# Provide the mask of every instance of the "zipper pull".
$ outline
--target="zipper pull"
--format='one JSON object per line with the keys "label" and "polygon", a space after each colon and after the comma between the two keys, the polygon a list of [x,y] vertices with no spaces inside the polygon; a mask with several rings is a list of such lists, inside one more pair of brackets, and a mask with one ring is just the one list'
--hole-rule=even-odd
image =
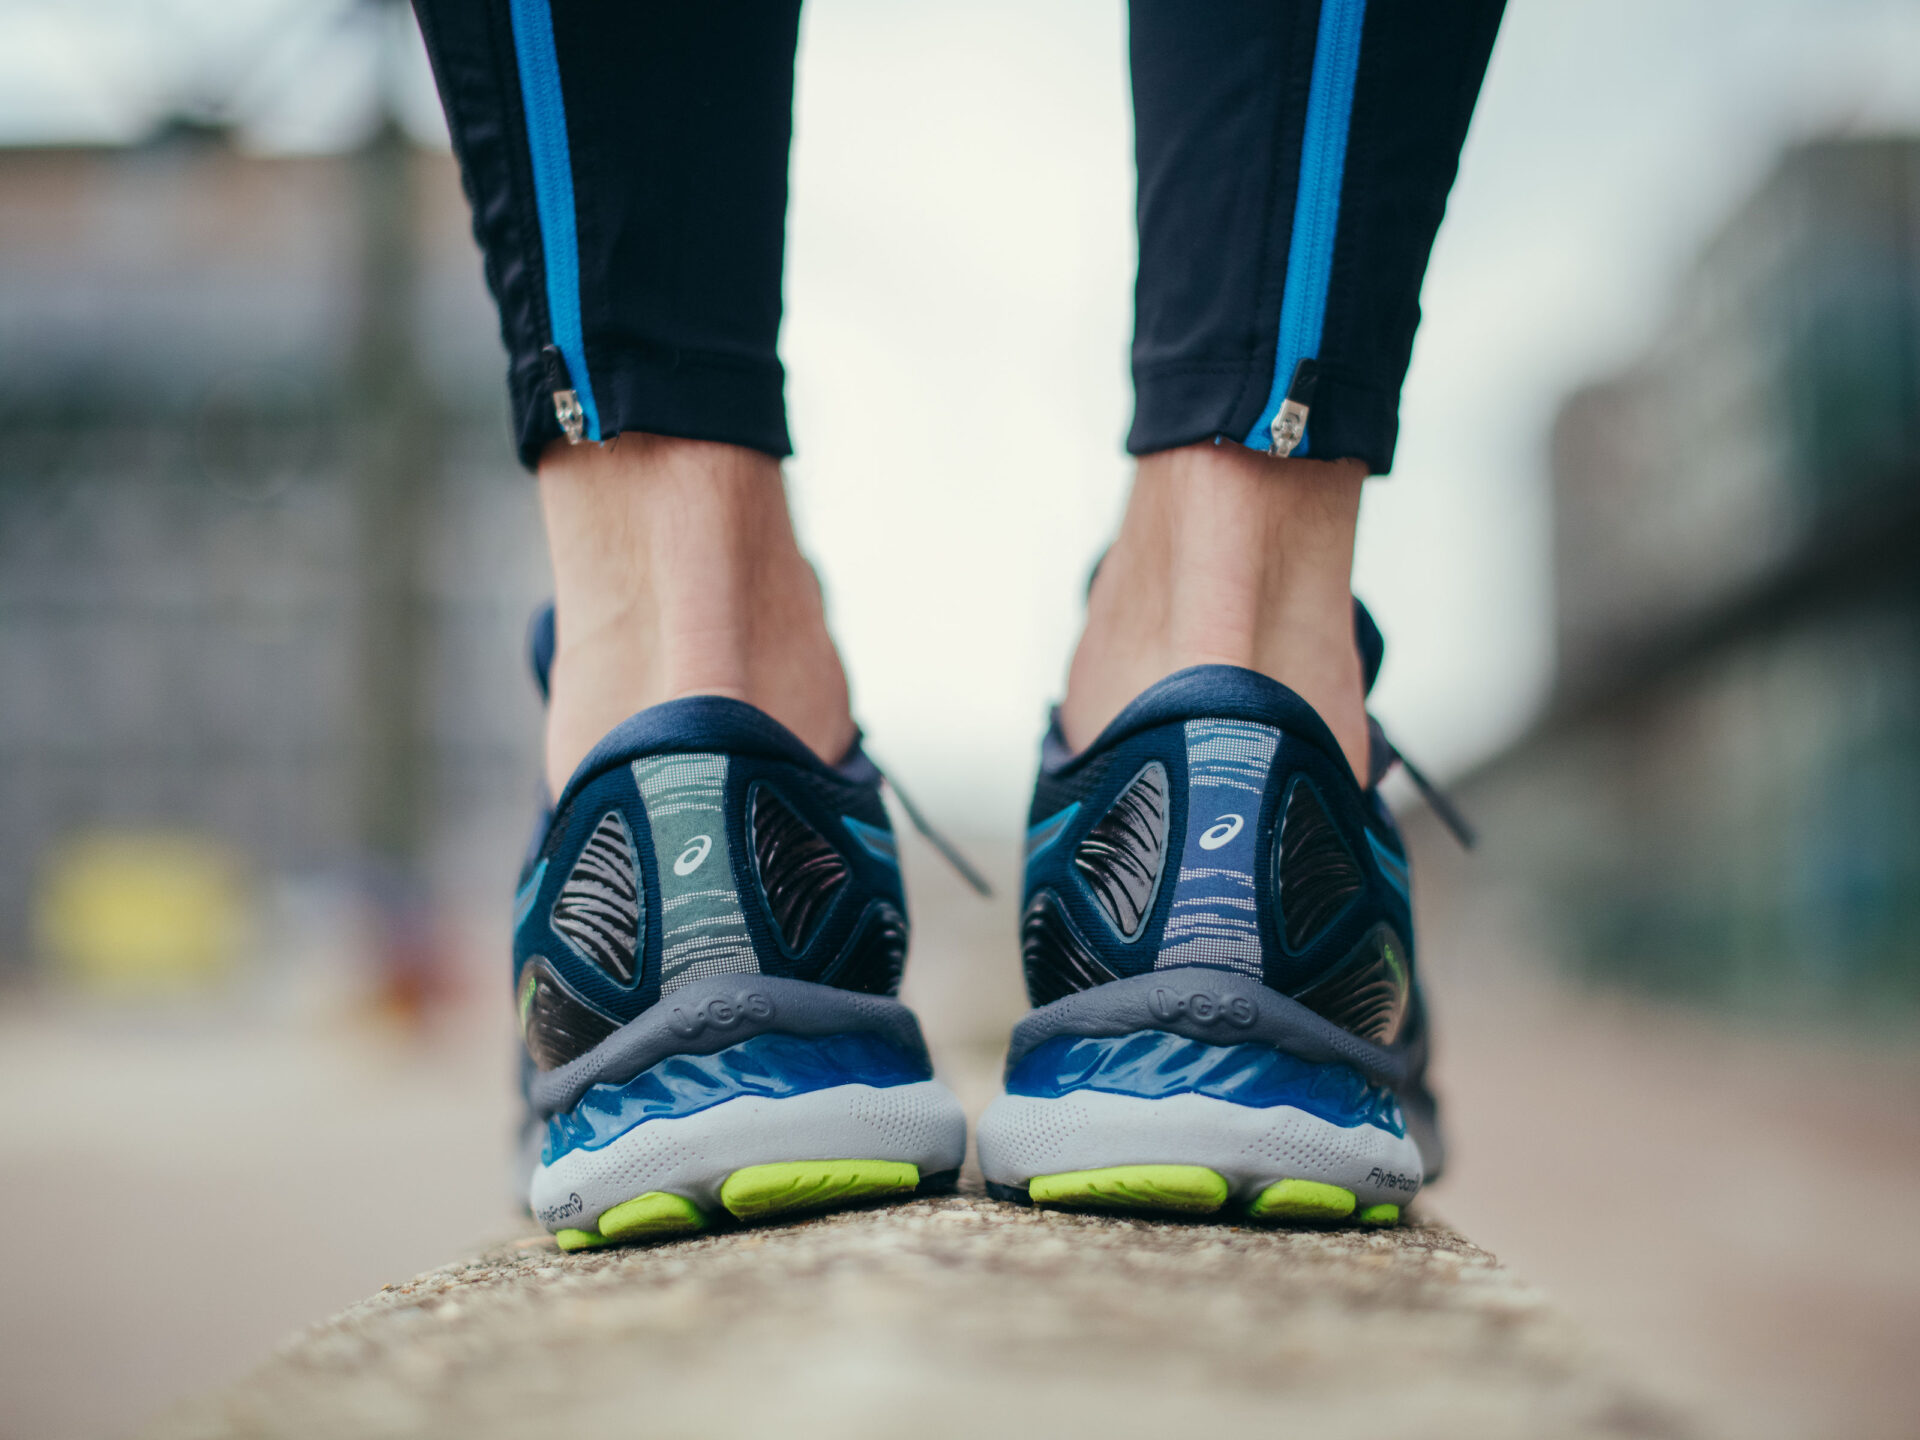
{"label": "zipper pull", "polygon": [[1276,458],[1288,458],[1303,440],[1318,372],[1316,361],[1304,357],[1297,363],[1284,398],[1270,426],[1271,442],[1268,454]]}
{"label": "zipper pull", "polygon": [[571,384],[570,375],[564,356],[557,346],[547,345],[542,352],[546,362],[555,416],[569,444],[575,446],[584,439],[585,421],[584,411]]}

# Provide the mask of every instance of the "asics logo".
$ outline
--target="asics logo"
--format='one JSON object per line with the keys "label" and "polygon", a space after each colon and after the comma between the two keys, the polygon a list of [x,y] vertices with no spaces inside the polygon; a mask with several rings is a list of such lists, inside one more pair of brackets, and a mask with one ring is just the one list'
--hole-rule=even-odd
{"label": "asics logo", "polygon": [[723,1030],[731,1029],[749,1019],[765,1021],[773,1017],[774,1007],[769,996],[762,992],[737,992],[733,998],[717,997],[700,1004],[690,1006],[674,1004],[668,1013],[668,1024],[677,1034],[692,1038],[708,1028]]}
{"label": "asics logo", "polygon": [[673,866],[675,874],[683,877],[691,874],[698,869],[710,853],[713,843],[712,837],[704,834],[694,837],[676,859]]}
{"label": "asics logo", "polygon": [[1238,814],[1221,815],[1216,822],[1199,837],[1199,844],[1202,849],[1215,850],[1225,845],[1241,832],[1243,825],[1243,817]]}
{"label": "asics logo", "polygon": [[1258,1018],[1258,1008],[1251,999],[1243,995],[1221,995],[1199,989],[1184,995],[1165,988],[1154,988],[1149,997],[1149,1008],[1154,1016],[1163,1022],[1170,1022],[1183,1017],[1202,1024],[1216,1023],[1236,1027],[1252,1026]]}

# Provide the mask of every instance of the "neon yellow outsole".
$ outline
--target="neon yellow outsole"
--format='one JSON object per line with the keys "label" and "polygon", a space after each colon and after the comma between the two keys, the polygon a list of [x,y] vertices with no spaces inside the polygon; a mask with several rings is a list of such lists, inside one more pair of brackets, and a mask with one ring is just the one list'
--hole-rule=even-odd
{"label": "neon yellow outsole", "polygon": [[705,1227],[706,1219],[700,1210],[684,1197],[666,1192],[651,1192],[611,1208],[601,1215],[597,1230],[608,1242],[655,1238],[692,1233]]}
{"label": "neon yellow outsole", "polygon": [[610,1208],[600,1216],[597,1230],[569,1228],[556,1232],[555,1238],[561,1250],[571,1252],[599,1248],[620,1242],[665,1238],[697,1232],[706,1226],[706,1217],[690,1200],[667,1192],[651,1192]]}
{"label": "neon yellow outsole", "polygon": [[1029,1195],[1033,1203],[1113,1209],[1172,1211],[1182,1213],[1212,1213],[1223,1207],[1230,1191],[1225,1177],[1203,1166],[1163,1165],[1120,1166],[1034,1177],[1029,1184]]}
{"label": "neon yellow outsole", "polygon": [[720,1188],[721,1203],[738,1219],[756,1219],[914,1191],[920,1182],[918,1167],[911,1163],[874,1160],[843,1159],[762,1164],[733,1172]]}
{"label": "neon yellow outsole", "polygon": [[1400,1218],[1400,1207],[1394,1203],[1380,1203],[1360,1209],[1355,1217],[1361,1225],[1384,1227],[1398,1225]]}
{"label": "neon yellow outsole", "polygon": [[1298,1222],[1336,1222],[1346,1219],[1356,1208],[1356,1196],[1349,1190],[1325,1183],[1299,1179],[1284,1179],[1266,1187],[1247,1209],[1253,1219]]}
{"label": "neon yellow outsole", "polygon": [[[870,1159],[767,1163],[734,1171],[720,1187],[720,1202],[738,1219],[759,1219],[913,1192],[921,1180],[915,1164]],[[656,1190],[603,1211],[596,1229],[565,1228],[554,1234],[560,1250],[572,1253],[632,1241],[665,1239],[705,1230],[710,1218],[686,1197]]]}

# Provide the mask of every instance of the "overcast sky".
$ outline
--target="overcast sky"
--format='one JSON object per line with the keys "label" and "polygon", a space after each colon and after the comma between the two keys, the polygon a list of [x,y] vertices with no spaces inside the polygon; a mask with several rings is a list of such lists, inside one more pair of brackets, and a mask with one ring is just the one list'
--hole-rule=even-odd
{"label": "overcast sky", "polygon": [[[1123,8],[1116,0],[809,1],[803,31],[784,347],[799,455],[790,470],[803,531],[825,574],[864,720],[880,754],[949,813],[974,823],[1013,824],[1023,804],[1044,707],[1062,677],[1087,568],[1112,530],[1124,492],[1132,205]],[[1697,245],[1796,137],[1920,128],[1920,5],[1836,0],[1520,0],[1510,7],[1427,284],[1396,469],[1366,500],[1357,583],[1390,639],[1377,709],[1404,747],[1445,772],[1487,754],[1524,727],[1551,673],[1551,600],[1543,455],[1552,410],[1570,387],[1620,365],[1648,338]],[[262,150],[339,149],[366,134],[384,89],[416,136],[444,144],[423,60],[409,31],[382,79],[379,14],[295,0],[0,3],[0,143],[137,141],[164,111],[236,95],[246,143]]]}

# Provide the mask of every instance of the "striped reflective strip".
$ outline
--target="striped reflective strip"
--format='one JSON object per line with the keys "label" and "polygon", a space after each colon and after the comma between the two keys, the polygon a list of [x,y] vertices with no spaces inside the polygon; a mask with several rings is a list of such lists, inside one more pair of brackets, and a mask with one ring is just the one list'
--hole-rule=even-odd
{"label": "striped reflective strip", "polygon": [[585,355],[579,291],[579,264],[574,195],[566,119],[549,0],[510,0],[510,15],[528,137],[545,268],[550,338],[565,360],[584,417],[586,438],[598,441],[602,437]]}
{"label": "striped reflective strip", "polygon": [[[1299,361],[1319,355],[1339,216],[1340,198],[1365,11],[1365,0],[1322,0],[1304,131],[1270,397],[1244,443],[1263,450],[1269,448],[1272,426]],[[1310,436],[1293,450],[1294,455],[1309,454]]]}

